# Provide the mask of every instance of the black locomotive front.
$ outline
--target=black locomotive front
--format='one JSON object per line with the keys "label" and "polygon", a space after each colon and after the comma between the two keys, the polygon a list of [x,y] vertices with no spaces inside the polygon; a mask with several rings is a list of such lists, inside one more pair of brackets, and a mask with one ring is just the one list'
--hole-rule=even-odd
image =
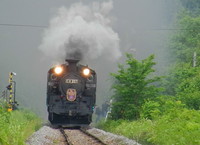
{"label": "black locomotive front", "polygon": [[52,124],[69,125],[69,126],[78,125],[90,124],[92,120],[92,115],[95,104],[96,98],[96,75],[95,71],[86,66],[81,65],[77,64],[79,60],[67,60],[66,59],[67,63],[62,65],[51,68],[48,72],[47,93],[47,106],[49,115],[48,119]]}

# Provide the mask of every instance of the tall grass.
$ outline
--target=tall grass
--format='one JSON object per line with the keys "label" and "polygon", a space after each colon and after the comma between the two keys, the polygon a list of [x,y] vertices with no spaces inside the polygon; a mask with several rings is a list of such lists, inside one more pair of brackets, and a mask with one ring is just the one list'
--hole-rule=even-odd
{"label": "tall grass", "polygon": [[25,140],[34,132],[40,128],[41,124],[41,119],[39,118],[33,113],[29,111],[23,110],[18,110],[10,112],[7,112],[4,108],[0,106],[0,145],[21,145],[25,144]]}

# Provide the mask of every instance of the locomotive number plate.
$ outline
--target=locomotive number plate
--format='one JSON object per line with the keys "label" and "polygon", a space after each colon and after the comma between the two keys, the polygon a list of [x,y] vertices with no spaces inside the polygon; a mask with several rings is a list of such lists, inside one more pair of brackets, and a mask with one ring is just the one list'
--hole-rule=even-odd
{"label": "locomotive number plate", "polygon": [[67,89],[66,93],[66,97],[68,101],[74,101],[76,99],[76,95],[77,95],[76,89]]}
{"label": "locomotive number plate", "polygon": [[72,84],[78,83],[78,80],[76,79],[66,79],[67,80],[64,82]]}

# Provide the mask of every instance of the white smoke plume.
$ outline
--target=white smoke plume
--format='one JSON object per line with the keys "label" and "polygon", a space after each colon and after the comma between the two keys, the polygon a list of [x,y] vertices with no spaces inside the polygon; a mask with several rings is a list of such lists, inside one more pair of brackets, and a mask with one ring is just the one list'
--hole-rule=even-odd
{"label": "white smoke plume", "polygon": [[81,3],[72,4],[70,8],[63,7],[59,8],[57,15],[50,22],[50,26],[46,30],[43,38],[42,43],[38,48],[43,51],[45,55],[54,59],[55,60],[63,60],[67,58],[73,58],[83,60],[89,60],[93,59],[106,58],[114,61],[120,57],[121,53],[119,47],[119,38],[117,33],[112,30],[111,24],[112,20],[109,15],[109,14],[113,7],[112,1],[107,2],[102,2],[104,3],[95,2],[89,5],[85,5]]}

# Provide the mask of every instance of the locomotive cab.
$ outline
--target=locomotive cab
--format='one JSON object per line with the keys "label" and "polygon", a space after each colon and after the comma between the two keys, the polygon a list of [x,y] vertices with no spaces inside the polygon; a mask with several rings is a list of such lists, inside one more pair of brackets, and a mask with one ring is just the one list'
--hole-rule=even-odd
{"label": "locomotive cab", "polygon": [[53,67],[48,71],[47,86],[47,108],[49,115],[48,119],[52,124],[56,124],[72,126],[74,125],[78,126],[91,124],[92,119],[92,115],[96,100],[96,72],[87,66],[82,65],[78,64],[79,60],[70,60],[66,60],[66,64],[62,64],[58,66]]}

